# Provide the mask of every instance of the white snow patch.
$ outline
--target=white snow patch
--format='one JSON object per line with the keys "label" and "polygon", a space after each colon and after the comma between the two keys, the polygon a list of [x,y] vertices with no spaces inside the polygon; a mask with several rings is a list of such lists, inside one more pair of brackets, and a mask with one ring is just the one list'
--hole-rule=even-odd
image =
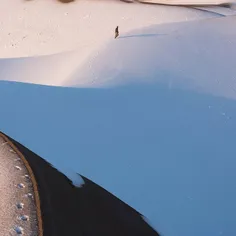
{"label": "white snow patch", "polygon": [[71,180],[72,178],[73,183],[75,186],[80,188],[84,186],[85,184],[84,180],[83,179],[80,175],[76,173],[75,175],[75,172],[73,176],[70,175]]}
{"label": "white snow patch", "polygon": [[78,174],[70,167],[69,167],[62,163],[60,165],[59,163],[55,166],[54,166],[57,170],[61,172],[69,178],[72,182],[74,186],[79,187],[83,187],[83,186],[85,183],[82,177]]}

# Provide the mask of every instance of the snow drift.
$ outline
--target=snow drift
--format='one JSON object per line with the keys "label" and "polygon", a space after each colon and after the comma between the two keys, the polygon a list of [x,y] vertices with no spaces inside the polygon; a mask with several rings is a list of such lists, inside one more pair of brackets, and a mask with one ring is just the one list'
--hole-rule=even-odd
{"label": "snow drift", "polygon": [[[93,34],[84,33],[79,45],[78,50],[64,53],[32,58],[2,59],[0,63],[0,77],[4,80],[62,86],[66,87],[51,87],[29,84],[0,81],[0,106],[3,114],[0,118],[1,130],[44,157],[60,170],[62,166],[67,166],[98,184],[144,215],[155,229],[162,234],[171,236],[180,235],[185,236],[235,235],[235,171],[236,167],[235,134],[236,121],[235,84],[235,16],[224,16],[233,13],[221,8],[211,12],[207,9],[189,9],[174,7],[124,4],[135,8],[119,8],[123,15],[116,18],[112,15],[117,9],[115,5],[104,22],[104,35],[93,43]],[[117,21],[123,22],[121,38],[113,39],[114,24],[118,26]],[[53,41],[55,45],[50,53],[55,53],[67,47],[60,41]],[[87,18],[92,19],[96,30],[99,17],[94,17],[89,13]],[[36,50],[30,55],[39,54],[40,49],[35,42],[32,47]],[[66,43],[75,30],[69,27]],[[106,10],[107,5],[99,5],[102,15]],[[88,46],[91,50],[85,49],[84,41],[90,39]],[[37,23],[27,32],[37,31]],[[20,56],[11,49],[8,55]],[[76,46],[75,36],[71,41],[71,46]],[[79,15],[74,9],[68,15]],[[93,32],[91,24],[84,25]],[[145,15],[141,10],[140,6],[145,6]],[[45,16],[50,13],[52,9],[47,9]],[[94,11],[98,5],[90,5]],[[138,25],[143,20],[146,24]],[[180,23],[175,21],[189,21]],[[201,21],[190,21],[196,19]],[[73,86],[78,88],[67,88]]]}
{"label": "snow drift", "polygon": [[[53,4],[52,2],[48,2],[47,11],[45,11],[45,3],[39,1],[34,4],[20,4],[13,2],[9,2],[14,5],[10,18],[3,14],[0,18],[0,24],[2,21],[2,43],[0,46],[0,76],[1,80],[13,81],[60,86],[67,85],[71,78],[76,72],[81,65],[85,64],[89,65],[91,58],[101,54],[106,47],[108,43],[113,41],[114,29],[116,25],[120,26],[121,36],[129,35],[134,29],[138,29],[137,33],[142,34],[143,28],[155,24],[159,24],[186,21],[190,21],[222,16],[218,11],[214,12],[215,8],[207,11],[203,10],[188,8],[160,6],[146,6],[139,4],[135,5],[123,4],[118,2],[105,4],[96,2],[79,2],[74,5],[69,5],[64,8]],[[171,31],[165,33],[174,35],[173,28],[179,26],[174,24]],[[159,31],[157,27],[151,27],[149,31]],[[221,7],[219,11],[225,13],[225,9]],[[129,45],[126,39],[123,43]],[[45,13],[39,15],[42,10]],[[160,31],[166,27],[162,26]],[[154,37],[153,41],[159,38]],[[108,55],[110,59],[113,55]],[[85,80],[84,84],[89,84]],[[86,11],[89,7],[89,13]],[[113,43],[120,44],[117,41]],[[146,33],[150,34],[147,29]]]}
{"label": "snow drift", "polygon": [[174,88],[190,89],[195,91],[209,93],[220,96],[235,98],[236,93],[236,89],[233,82],[235,77],[236,71],[235,63],[236,59],[236,50],[235,46],[236,38],[236,31],[231,29],[235,19],[235,15],[230,17],[191,22],[192,23],[181,23],[157,26],[153,26],[140,30],[133,31],[110,42],[104,51],[98,56],[92,58],[75,72],[74,76],[64,84],[67,86],[90,86],[94,87],[119,86],[127,84],[133,84],[160,83],[166,85],[170,90]]}

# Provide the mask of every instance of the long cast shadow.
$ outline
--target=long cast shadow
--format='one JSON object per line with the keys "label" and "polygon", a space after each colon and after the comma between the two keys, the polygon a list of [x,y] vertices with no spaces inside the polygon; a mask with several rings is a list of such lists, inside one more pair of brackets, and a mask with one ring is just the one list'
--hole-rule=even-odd
{"label": "long cast shadow", "polygon": [[124,38],[122,39],[127,38],[142,37],[154,37],[168,35],[166,34],[138,34],[134,35],[129,35],[125,36],[121,36],[117,39],[121,38],[120,39]]}

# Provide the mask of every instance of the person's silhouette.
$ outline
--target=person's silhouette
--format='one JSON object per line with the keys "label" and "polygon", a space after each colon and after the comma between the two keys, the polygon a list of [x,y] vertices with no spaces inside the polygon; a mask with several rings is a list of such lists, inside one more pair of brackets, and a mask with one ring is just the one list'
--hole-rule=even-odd
{"label": "person's silhouette", "polygon": [[115,29],[115,37],[116,39],[119,35],[119,32],[118,25]]}

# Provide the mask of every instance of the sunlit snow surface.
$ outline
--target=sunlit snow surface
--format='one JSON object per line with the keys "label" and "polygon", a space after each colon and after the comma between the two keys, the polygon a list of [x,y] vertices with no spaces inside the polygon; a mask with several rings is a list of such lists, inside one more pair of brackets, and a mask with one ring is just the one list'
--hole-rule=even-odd
{"label": "sunlit snow surface", "polygon": [[[141,6],[147,11],[143,16],[145,23],[139,27],[139,23],[143,19],[132,18],[126,21],[131,25],[123,30],[119,39],[113,40],[113,27],[120,19],[118,15],[115,21],[106,25],[111,31],[92,44],[90,52],[85,50],[81,43],[77,50],[42,57],[7,59],[0,60],[0,79],[5,80],[63,86],[66,87],[51,87],[29,84],[0,81],[1,130],[14,138],[34,151],[72,179],[75,185],[83,187],[83,180],[77,175],[72,173],[78,172],[100,185],[143,214],[146,220],[163,235],[174,236],[179,235],[184,236],[235,235],[236,213],[236,163],[235,159],[236,97],[235,81],[236,69],[236,42],[235,17],[225,9],[217,8],[212,12],[186,8],[138,5],[132,5],[140,18]],[[67,47],[59,41],[54,41],[55,45],[50,53],[63,51]],[[20,56],[21,51],[7,50],[2,53],[7,57]],[[75,47],[74,40],[69,33],[64,42]],[[34,54],[39,53],[36,41],[32,40],[28,47],[35,48]],[[113,4],[107,2],[104,6],[104,11]],[[124,3],[123,7],[131,10],[130,5]],[[84,39],[92,36],[85,31]],[[22,47],[22,54],[26,52],[27,47]],[[46,46],[41,54],[47,54]],[[148,23],[154,15],[158,17]],[[46,2],[35,1],[39,5]],[[98,22],[96,15],[93,22]],[[167,21],[171,24],[160,24]]]}
{"label": "sunlit snow surface", "polygon": [[0,41],[0,58],[25,57],[41,55],[48,55],[70,50],[80,50],[80,55],[77,61],[86,56],[88,52],[92,51],[108,40],[113,39],[115,26],[119,24],[121,33],[123,34],[136,28],[140,28],[154,24],[160,24],[165,23],[195,20],[212,17],[216,14],[199,11],[189,8],[159,6],[155,6],[143,4],[129,4],[118,1],[92,1],[80,0],[70,4],[60,4],[55,0],[36,0],[32,1],[12,0],[0,0],[0,7],[1,11],[0,18],[0,32],[1,36]]}
{"label": "sunlit snow surface", "polygon": [[234,98],[236,97],[236,87],[235,82],[236,68],[235,64],[236,58],[236,30],[232,29],[233,22],[236,20],[235,16],[197,21],[189,23],[179,23],[143,28],[142,30],[132,31],[116,40],[111,41],[101,53],[95,57],[93,56],[70,77],[65,84],[66,86],[99,87],[115,87],[119,85],[136,84],[162,84],[167,85],[169,89],[179,88],[212,94],[219,96]]}

